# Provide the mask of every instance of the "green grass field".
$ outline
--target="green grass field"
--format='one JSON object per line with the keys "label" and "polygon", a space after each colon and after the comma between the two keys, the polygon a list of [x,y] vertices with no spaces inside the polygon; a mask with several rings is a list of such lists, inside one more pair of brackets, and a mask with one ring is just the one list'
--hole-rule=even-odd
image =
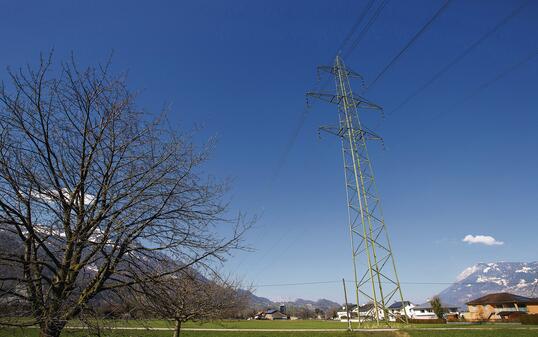
{"label": "green grass field", "polygon": [[[226,320],[224,321],[198,322],[188,322],[183,324],[183,328],[232,329],[347,329],[347,322],[315,320],[271,321],[267,320]],[[532,328],[532,326],[523,326],[519,324],[504,324],[494,323],[472,324],[411,324],[405,325],[396,323],[392,323],[390,327],[401,329],[446,328],[464,328],[475,329],[492,328],[496,329],[501,328]],[[173,328],[174,322],[163,320],[116,320],[114,321],[101,321],[102,325],[106,326],[119,327]],[[368,322],[362,324],[362,328],[377,328],[377,324]],[[83,326],[79,321],[73,321],[68,325],[73,326]],[[357,323],[353,323],[353,327],[357,328]]]}
{"label": "green grass field", "polygon": [[[183,331],[180,336],[187,337],[262,337],[534,337],[538,336],[538,330],[517,329],[469,330],[445,330],[441,331],[423,330],[416,329],[393,332],[356,332],[352,333],[342,332],[298,332],[294,331],[284,332],[240,332],[232,331],[228,332],[214,331]],[[172,331],[156,331],[124,330],[122,331],[107,331],[100,336],[121,337],[172,337]],[[0,337],[37,337],[38,333],[37,329],[2,329],[0,332]],[[62,335],[68,337],[80,337],[89,336],[87,332],[66,330]]]}
{"label": "green grass field", "polygon": [[[383,334],[375,333],[375,335],[369,334],[333,333],[311,332],[233,332],[191,331],[181,331],[181,337],[232,337],[236,336],[253,337],[331,337],[349,337],[353,336],[358,337],[400,337],[392,333],[385,333]],[[105,336],[116,337],[172,337],[172,331],[143,331],[134,330],[130,331],[111,331],[104,334]],[[0,337],[38,337],[38,333],[37,329],[26,329],[24,330],[0,330]],[[65,331],[61,336],[74,337],[81,337],[88,336],[87,333],[78,331]]]}
{"label": "green grass field", "polygon": [[[234,336],[245,337],[347,337],[355,336],[360,337],[538,337],[538,326],[527,326],[516,324],[486,324],[474,325],[452,324],[419,324],[404,326],[393,326],[399,331],[357,331],[353,333],[342,331],[333,332],[303,331],[291,331],[293,329],[343,329],[347,328],[347,323],[328,321],[314,321],[299,320],[295,321],[232,321],[200,322],[190,322],[183,324],[184,328],[221,329],[289,329],[289,331],[182,331],[181,337],[230,337]],[[146,330],[142,328],[173,328],[172,322],[160,320],[117,320],[100,322],[100,323],[113,329],[105,328],[100,336],[121,337],[159,337],[172,336],[172,331],[156,331]],[[34,328],[21,329],[15,328],[0,329],[0,337],[38,337],[38,329]],[[82,330],[66,329],[62,336],[72,337],[97,336]],[[68,325],[72,327],[83,326],[80,322],[74,321]],[[431,329],[443,328],[448,330],[433,330]],[[114,327],[123,329],[114,331]],[[372,328],[374,326],[364,326]]]}
{"label": "green grass field", "polygon": [[[249,329],[347,329],[347,323],[332,321],[299,320],[293,321],[271,321],[253,320],[249,321],[245,320],[229,320],[225,321],[197,322],[187,322],[182,325],[186,328],[210,328]],[[163,320],[116,320],[114,321],[102,321],[103,325],[109,326],[130,327],[170,328],[174,326],[174,322]],[[81,326],[80,322],[76,321],[72,321],[69,326]]]}

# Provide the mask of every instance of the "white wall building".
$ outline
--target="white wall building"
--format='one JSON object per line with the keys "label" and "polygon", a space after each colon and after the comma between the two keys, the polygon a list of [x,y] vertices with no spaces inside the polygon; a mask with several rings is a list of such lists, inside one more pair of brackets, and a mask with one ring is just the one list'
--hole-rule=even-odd
{"label": "white wall building", "polygon": [[389,311],[389,320],[392,321],[396,321],[397,318],[406,316],[410,318],[412,317],[412,311],[411,311],[415,306],[414,304],[409,301],[397,301],[388,307]]}
{"label": "white wall building", "polygon": [[[436,319],[437,317],[433,310],[433,309],[430,303],[423,303],[425,304],[418,305],[412,308],[411,309],[411,318],[416,319]],[[447,305],[443,305],[442,307],[445,314],[459,314],[457,306]]]}
{"label": "white wall building", "polygon": [[[425,303],[417,306],[409,301],[398,301],[388,307],[389,321],[395,321],[400,317],[406,316],[412,319],[436,319],[437,317],[429,303]],[[362,321],[375,320],[375,309],[373,303],[369,303],[357,308],[357,305],[351,305],[349,309],[352,322],[356,322],[360,319]],[[443,311],[447,314],[459,314],[457,306],[443,305]],[[337,319],[343,322],[347,321],[347,314],[345,306],[340,309],[342,310],[337,312]],[[384,315],[383,310],[378,309],[379,317],[383,319]]]}
{"label": "white wall building", "polygon": [[[371,302],[357,308],[357,305],[353,305],[348,308],[351,314],[350,320],[353,322],[358,322],[360,316],[360,321],[366,321],[375,320],[375,307]],[[343,322],[347,322],[347,314],[345,306],[344,306],[341,311],[337,312],[338,319]],[[378,309],[378,318],[383,318],[384,314],[383,310]]]}

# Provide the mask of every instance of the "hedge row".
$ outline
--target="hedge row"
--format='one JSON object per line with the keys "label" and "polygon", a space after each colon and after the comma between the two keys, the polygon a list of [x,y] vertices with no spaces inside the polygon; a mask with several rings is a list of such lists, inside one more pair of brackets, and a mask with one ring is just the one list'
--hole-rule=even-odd
{"label": "hedge row", "polygon": [[409,319],[408,321],[409,323],[418,324],[442,324],[446,323],[446,320],[444,319]]}
{"label": "hedge row", "polygon": [[521,315],[519,318],[519,319],[522,324],[531,325],[538,325],[538,314],[530,314],[526,315]]}

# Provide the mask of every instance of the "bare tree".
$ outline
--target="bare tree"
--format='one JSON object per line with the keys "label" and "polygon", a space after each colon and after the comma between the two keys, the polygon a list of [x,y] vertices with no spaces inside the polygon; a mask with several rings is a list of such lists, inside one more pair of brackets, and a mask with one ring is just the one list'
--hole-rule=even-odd
{"label": "bare tree", "polygon": [[168,276],[151,285],[139,285],[137,293],[133,297],[143,312],[147,315],[173,320],[175,322],[174,337],[179,337],[182,323],[187,321],[202,320],[231,317],[245,309],[248,303],[248,292],[240,289],[239,283],[228,279],[224,279],[215,274],[210,280],[191,270],[185,271]]}
{"label": "bare tree", "polygon": [[[0,240],[6,244],[0,251],[0,306],[17,308],[17,315],[34,317],[25,324],[39,324],[41,336],[58,336],[68,320],[80,314],[89,303],[108,291],[127,286],[154,281],[195,264],[207,266],[225,258],[230,249],[240,248],[240,239],[249,224],[241,219],[227,219],[227,204],[223,201],[227,185],[201,176],[201,165],[206,161],[209,147],[196,148],[188,136],[166,128],[160,120],[142,112],[135,104],[136,95],[128,90],[124,77],[110,75],[109,65],[79,69],[73,60],[62,64],[53,72],[51,57],[42,59],[38,67],[9,72],[11,83],[0,85]],[[3,317],[0,323],[21,325],[21,320],[10,321]],[[222,225],[227,228],[216,231],[214,227]],[[170,269],[162,269],[163,262]]]}

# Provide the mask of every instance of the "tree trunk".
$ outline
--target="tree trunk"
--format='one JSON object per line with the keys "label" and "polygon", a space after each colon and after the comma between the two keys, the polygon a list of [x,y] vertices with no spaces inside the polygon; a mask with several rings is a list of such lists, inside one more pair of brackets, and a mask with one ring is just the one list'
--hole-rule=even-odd
{"label": "tree trunk", "polygon": [[180,320],[176,320],[175,328],[174,333],[174,337],[180,337],[181,322]]}
{"label": "tree trunk", "polygon": [[59,337],[65,325],[65,322],[61,322],[53,320],[49,320],[51,321],[46,321],[40,324],[40,331],[39,336],[42,337]]}

